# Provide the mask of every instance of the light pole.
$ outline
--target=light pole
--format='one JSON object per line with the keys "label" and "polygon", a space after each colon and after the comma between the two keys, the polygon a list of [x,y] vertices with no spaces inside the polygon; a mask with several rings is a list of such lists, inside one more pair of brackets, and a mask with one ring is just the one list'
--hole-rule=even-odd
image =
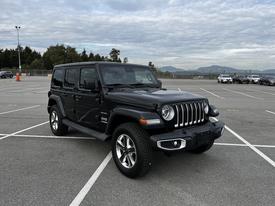
{"label": "light pole", "polygon": [[21,27],[19,26],[15,26],[16,30],[17,30],[17,34],[18,46],[18,58],[19,72],[21,75],[21,66],[20,51],[19,36],[19,31]]}

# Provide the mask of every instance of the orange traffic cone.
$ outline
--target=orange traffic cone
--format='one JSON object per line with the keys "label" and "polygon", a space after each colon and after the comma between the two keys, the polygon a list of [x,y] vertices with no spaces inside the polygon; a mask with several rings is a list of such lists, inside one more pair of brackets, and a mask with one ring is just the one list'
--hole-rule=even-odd
{"label": "orange traffic cone", "polygon": [[16,73],[16,81],[20,81],[20,74],[18,73]]}

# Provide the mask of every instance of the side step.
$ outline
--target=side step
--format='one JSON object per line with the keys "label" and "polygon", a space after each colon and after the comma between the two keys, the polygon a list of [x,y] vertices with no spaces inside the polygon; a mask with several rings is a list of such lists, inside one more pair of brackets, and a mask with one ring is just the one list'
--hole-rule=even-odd
{"label": "side step", "polygon": [[105,141],[109,136],[104,133],[99,132],[89,128],[82,126],[67,119],[64,119],[62,120],[63,124],[64,124],[77,130],[83,133],[87,134],[100,140]]}

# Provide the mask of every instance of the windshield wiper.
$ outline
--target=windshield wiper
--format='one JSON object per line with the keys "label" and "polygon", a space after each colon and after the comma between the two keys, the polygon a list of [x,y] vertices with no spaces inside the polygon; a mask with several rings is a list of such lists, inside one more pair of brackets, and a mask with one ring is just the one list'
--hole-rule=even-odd
{"label": "windshield wiper", "polygon": [[109,87],[134,87],[130,84],[125,84],[119,83],[116,83],[112,84],[107,84],[104,86]]}
{"label": "windshield wiper", "polygon": [[158,85],[151,84],[137,83],[133,83],[135,84],[131,84],[129,85],[136,86],[143,86],[152,88],[156,88],[157,86]]}

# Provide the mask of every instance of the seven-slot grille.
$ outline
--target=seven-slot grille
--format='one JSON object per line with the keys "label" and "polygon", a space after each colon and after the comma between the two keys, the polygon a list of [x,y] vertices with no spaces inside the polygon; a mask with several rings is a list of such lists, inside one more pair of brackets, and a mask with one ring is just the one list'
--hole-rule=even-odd
{"label": "seven-slot grille", "polygon": [[198,102],[182,103],[178,103],[173,105],[175,112],[175,127],[180,127],[192,125],[201,123],[205,121],[205,118],[204,105],[207,103],[203,101],[196,101]]}

